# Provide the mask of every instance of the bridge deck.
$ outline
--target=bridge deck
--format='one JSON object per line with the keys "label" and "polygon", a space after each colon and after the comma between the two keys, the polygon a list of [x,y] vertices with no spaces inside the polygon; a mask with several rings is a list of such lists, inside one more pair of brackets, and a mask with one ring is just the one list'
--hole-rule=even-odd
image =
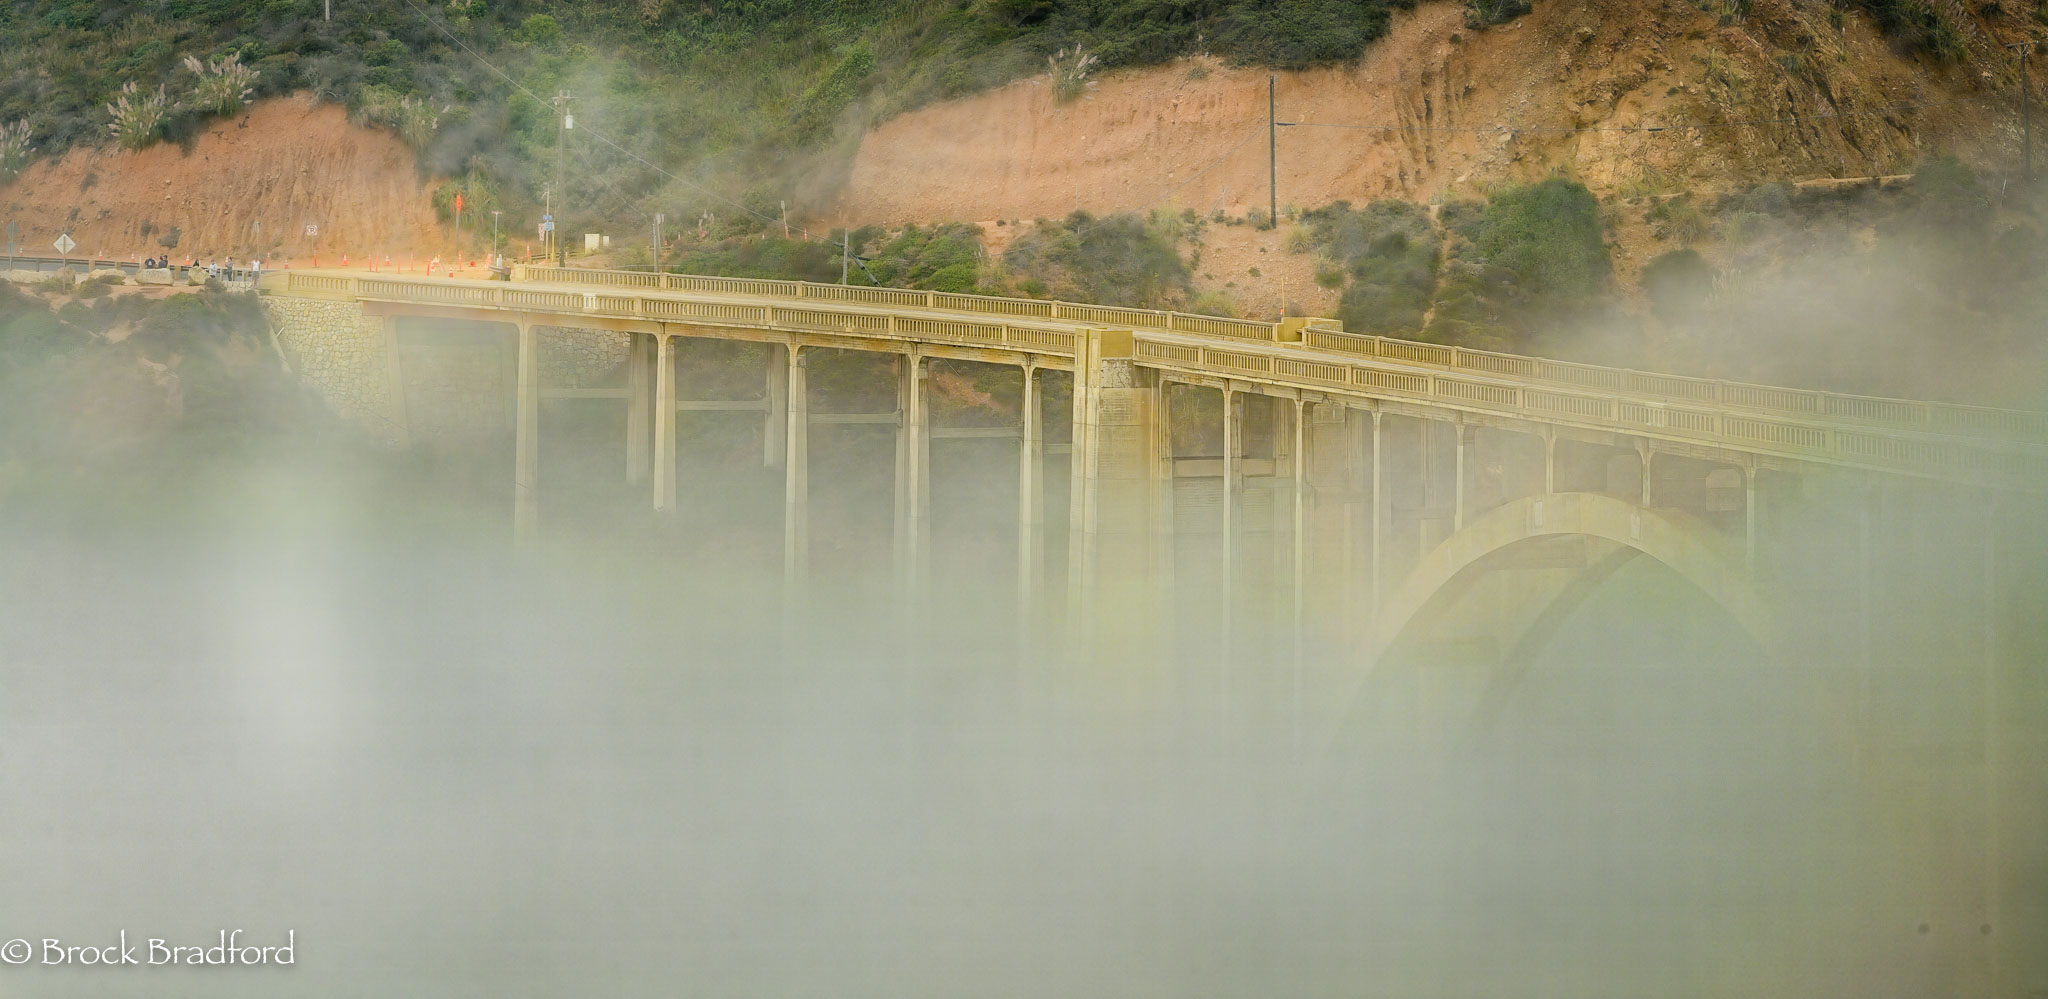
{"label": "bridge deck", "polygon": [[1606,368],[1344,333],[1324,319],[1275,324],[1164,312],[919,291],[643,273],[527,268],[514,283],[308,270],[265,276],[266,292],[407,306],[417,311],[508,312],[551,325],[668,330],[712,327],[744,338],[779,341],[793,335],[814,342],[893,351],[916,344],[1004,362],[1030,356],[1053,366],[1071,367],[1076,338],[1093,329],[1131,330],[1133,361],[1198,385],[1232,382],[1464,414],[1480,421],[1618,433],[1710,451],[2036,489],[2048,473],[2048,414],[1832,394]]}

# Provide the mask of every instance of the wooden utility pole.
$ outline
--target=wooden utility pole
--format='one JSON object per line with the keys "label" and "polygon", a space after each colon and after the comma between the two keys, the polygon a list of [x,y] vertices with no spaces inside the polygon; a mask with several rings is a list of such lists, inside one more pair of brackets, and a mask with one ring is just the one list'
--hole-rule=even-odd
{"label": "wooden utility pole", "polygon": [[1269,74],[1269,227],[1277,229],[1277,149],[1276,136],[1277,132],[1275,108],[1276,104],[1275,90],[1276,86],[1276,76]]}
{"label": "wooden utility pole", "polygon": [[[573,127],[573,116],[570,110],[570,103],[574,99],[572,94],[563,89],[553,100],[558,120],[558,143],[555,182],[554,188],[564,191],[566,201],[566,189],[564,185],[564,173],[566,132]],[[562,231],[561,222],[557,218],[555,229],[558,266],[566,267],[566,244],[558,234]]]}

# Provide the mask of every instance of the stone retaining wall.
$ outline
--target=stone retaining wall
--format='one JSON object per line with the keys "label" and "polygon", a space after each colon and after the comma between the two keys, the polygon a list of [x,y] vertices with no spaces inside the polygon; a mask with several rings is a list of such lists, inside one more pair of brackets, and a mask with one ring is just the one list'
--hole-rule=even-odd
{"label": "stone retaining wall", "polygon": [[509,329],[495,330],[476,324],[464,324],[448,329],[414,329],[402,320],[397,337],[406,414],[413,439],[432,444],[479,444],[512,432],[516,366],[516,343]]}
{"label": "stone retaining wall", "polygon": [[623,367],[628,357],[629,334],[594,329],[539,327],[537,331],[541,365],[540,376],[542,385],[551,388],[587,388],[624,386],[625,380]]}
{"label": "stone retaining wall", "polygon": [[[261,300],[291,369],[318,393],[335,413],[364,427],[386,446],[403,448],[414,442],[461,444],[511,432],[516,370],[516,337],[510,325],[400,318],[389,332],[382,317],[366,316],[357,303],[268,296]],[[624,386],[629,335],[592,329],[541,327],[536,330],[541,383],[544,388],[587,388]]]}
{"label": "stone retaining wall", "polygon": [[409,441],[402,400],[392,391],[391,361],[383,320],[365,315],[356,303],[265,296],[261,301],[291,369],[306,383],[314,388],[336,414],[363,425],[385,446],[402,447]]}

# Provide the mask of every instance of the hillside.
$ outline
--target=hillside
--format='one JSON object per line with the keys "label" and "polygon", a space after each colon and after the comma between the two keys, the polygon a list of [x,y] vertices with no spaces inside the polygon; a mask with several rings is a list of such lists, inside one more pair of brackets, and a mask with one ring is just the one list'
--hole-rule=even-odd
{"label": "hillside", "polygon": [[[25,0],[0,12],[0,174],[26,166],[0,196],[31,252],[66,228],[87,252],[178,254],[422,258],[484,246],[493,208],[516,255],[548,201],[567,232],[606,231],[616,248],[583,264],[645,267],[654,214],[667,216],[665,265],[708,272],[989,291],[1251,315],[1325,313],[1369,332],[1868,391],[1972,395],[1977,368],[1997,367],[2016,405],[2043,395],[2036,320],[2048,307],[2038,270],[2047,215],[2013,175],[2018,156],[2017,67],[2004,45],[2045,33],[2032,11],[1924,0],[1584,0],[1576,3],[1204,0],[1161,7],[1134,0],[679,4],[566,8],[373,0],[328,23],[304,0],[269,5],[252,21],[226,0],[159,12]],[[1280,226],[1267,225],[1267,76],[1276,80]],[[1880,190],[1857,179],[1918,174],[1933,165],[1939,181]],[[545,100],[572,90],[577,128],[563,134]],[[458,194],[474,227],[448,231]],[[1798,306],[1755,314],[1753,302],[1783,299]]]}
{"label": "hillside", "polygon": [[[1387,128],[1297,127],[1280,129],[1277,145],[1279,203],[1284,207],[1391,198],[1428,203],[1563,171],[1603,194],[1625,189],[1720,190],[1772,181],[1897,173],[1933,149],[2004,167],[2016,160],[2013,110],[1974,73],[1946,72],[1888,42],[1866,18],[1848,18],[1838,32],[1810,5],[1758,2],[1742,22],[1725,24],[1686,0],[1545,4],[1518,21],[1476,32],[1465,26],[1461,4],[1430,3],[1394,16],[1392,32],[1352,64],[1276,75],[1279,120]],[[1077,208],[1099,213],[1165,207],[1240,215],[1265,208],[1268,196],[1267,71],[1195,58],[1164,67],[1105,74],[1088,94],[1057,103],[1044,76],[897,116],[864,137],[833,218],[855,224],[1060,216]]]}
{"label": "hillside", "polygon": [[[233,118],[217,119],[186,148],[166,142],[138,150],[82,148],[31,164],[14,183],[0,189],[0,217],[18,222],[25,253],[45,253],[58,232],[69,232],[83,252],[119,258],[168,254],[201,259],[223,256],[308,260],[325,250],[329,261],[349,252],[359,261],[365,253],[430,256],[453,251],[456,242],[436,214],[429,183],[418,177],[413,152],[389,132],[350,124],[341,106],[294,99],[261,101]],[[304,234],[308,224],[318,226],[315,238]]]}

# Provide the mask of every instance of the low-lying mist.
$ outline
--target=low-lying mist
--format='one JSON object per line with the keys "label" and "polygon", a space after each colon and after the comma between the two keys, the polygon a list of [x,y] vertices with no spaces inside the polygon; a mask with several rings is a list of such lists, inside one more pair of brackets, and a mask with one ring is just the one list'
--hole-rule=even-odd
{"label": "low-lying mist", "polygon": [[[933,595],[907,619],[890,586],[891,441],[885,427],[813,433],[814,585],[806,627],[785,629],[780,605],[781,473],[761,468],[758,414],[684,414],[679,514],[663,521],[624,480],[612,422],[555,405],[543,417],[543,546],[529,557],[510,550],[510,441],[388,455],[359,444],[252,365],[247,376],[282,393],[226,436],[185,423],[66,455],[15,448],[0,527],[0,937],[104,946],[120,935],[210,946],[224,929],[262,946],[296,935],[290,968],[0,967],[5,994],[925,996],[1593,996],[1986,994],[1986,954],[2040,951],[2039,873],[2041,836],[2016,827],[1987,868],[1979,820],[1946,806],[1975,801],[1974,717],[1934,714],[1874,770],[1868,743],[1842,736],[1852,662],[1770,662],[1705,595],[1647,559],[1614,574],[1519,675],[1493,676],[1438,650],[1378,664],[1312,643],[1297,674],[1287,637],[1267,625],[1240,629],[1223,655],[1205,582],[1191,571],[1158,654],[1124,663],[1077,656],[1049,630],[1020,643],[1014,605],[1014,443],[935,441]],[[861,412],[860,362],[819,359],[815,411]],[[10,441],[49,440],[71,426],[69,410],[8,407]],[[2039,723],[2012,736],[2005,788],[2041,777]],[[2040,680],[2020,670],[2002,717],[2039,719]],[[1968,656],[1950,649],[1878,678],[1924,683]],[[2002,887],[2004,915],[1987,931],[1985,892]]]}

